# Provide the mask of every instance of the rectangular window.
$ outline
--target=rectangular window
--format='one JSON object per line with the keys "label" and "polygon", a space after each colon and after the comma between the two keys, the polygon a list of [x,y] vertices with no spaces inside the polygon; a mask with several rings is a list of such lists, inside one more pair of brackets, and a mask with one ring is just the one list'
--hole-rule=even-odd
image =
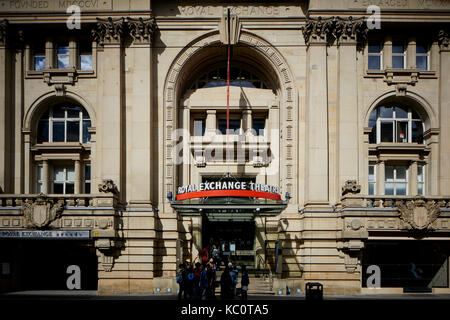
{"label": "rectangular window", "polygon": [[79,135],[80,131],[79,126],[80,123],[79,120],[75,120],[77,121],[68,121],[66,122],[67,126],[67,137],[66,141],[69,142],[79,142]]}
{"label": "rectangular window", "polygon": [[65,134],[64,129],[65,125],[64,121],[53,121],[53,125],[52,128],[53,132],[52,139],[53,137],[53,142],[64,142],[65,140]]}
{"label": "rectangular window", "polygon": [[396,142],[404,142],[402,143],[408,142],[408,122],[406,121],[397,121],[396,124],[397,124],[396,133]]}
{"label": "rectangular window", "polygon": [[258,136],[264,136],[265,126],[265,122],[266,122],[265,118],[253,118],[252,121],[252,130],[253,130],[255,135]]}
{"label": "rectangular window", "polygon": [[[239,134],[239,133],[241,126],[241,120],[238,118],[230,118],[229,120],[229,124],[230,134]],[[218,129],[221,133],[222,134],[226,134],[227,124],[227,119],[225,119],[221,118],[223,119],[218,119]]]}
{"label": "rectangular window", "polygon": [[417,180],[418,186],[418,194],[420,195],[424,195],[425,177],[424,166],[420,165],[418,167],[417,177],[418,181]]}
{"label": "rectangular window", "polygon": [[380,136],[381,142],[393,142],[393,136],[394,130],[393,121],[380,121],[381,137]]}
{"label": "rectangular window", "polygon": [[368,194],[371,195],[375,195],[376,189],[376,166],[374,165],[369,165],[368,185]]}
{"label": "rectangular window", "polygon": [[32,62],[33,66],[33,70],[39,71],[45,69],[46,65],[45,45],[43,42],[42,44],[34,46],[32,52],[32,57],[33,61]]}
{"label": "rectangular window", "polygon": [[82,42],[80,43],[79,56],[79,69],[82,70],[93,70],[93,65],[92,60],[93,62],[92,49],[92,44],[93,43],[85,41],[87,42]]}
{"label": "rectangular window", "polygon": [[84,191],[87,195],[88,194],[91,192],[91,166],[90,164],[86,164],[85,166],[84,177]]}
{"label": "rectangular window", "polygon": [[429,47],[427,44],[418,42],[416,45],[416,68],[422,70],[428,70],[429,68]]}
{"label": "rectangular window", "polygon": [[205,134],[206,124],[205,119],[194,119],[194,136],[204,136]]}
{"label": "rectangular window", "polygon": [[75,175],[74,166],[54,166],[53,171],[53,193],[58,194],[74,194],[74,187]]}
{"label": "rectangular window", "polygon": [[62,44],[58,44],[56,50],[57,55],[56,56],[57,64],[57,68],[60,69],[64,69],[69,68],[70,61],[69,60],[69,45],[66,43]]}
{"label": "rectangular window", "polygon": [[42,165],[38,165],[36,168],[36,181],[37,185],[36,192],[39,193],[43,192],[43,167]]}
{"label": "rectangular window", "polygon": [[392,49],[392,67],[394,68],[403,69],[405,66],[405,59],[406,55],[405,54],[405,48],[404,43],[400,42],[393,42]]}
{"label": "rectangular window", "polygon": [[407,195],[407,182],[408,184],[407,175],[407,170],[406,166],[385,166],[385,195]]}
{"label": "rectangular window", "polygon": [[381,44],[379,43],[369,43],[368,48],[368,69],[371,70],[378,70],[382,69],[382,55]]}

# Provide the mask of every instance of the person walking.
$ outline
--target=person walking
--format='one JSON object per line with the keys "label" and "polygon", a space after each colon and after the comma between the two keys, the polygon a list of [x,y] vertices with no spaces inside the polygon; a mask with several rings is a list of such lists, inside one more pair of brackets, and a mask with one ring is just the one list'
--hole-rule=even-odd
{"label": "person walking", "polygon": [[228,299],[231,297],[232,287],[232,281],[230,275],[230,270],[228,266],[226,266],[221,276],[220,282],[221,288],[221,299],[224,300]]}
{"label": "person walking", "polygon": [[184,293],[184,300],[186,300],[186,268],[185,270],[186,265],[183,263],[181,264],[179,264],[179,272],[178,272],[176,280],[179,285],[178,300],[181,300]]}
{"label": "person walking", "polygon": [[233,300],[236,296],[236,286],[238,282],[238,272],[237,267],[233,267],[232,263],[230,262],[228,265],[229,269],[229,273],[231,281],[231,293]]}
{"label": "person walking", "polygon": [[245,265],[243,265],[242,267],[242,271],[241,288],[241,299],[243,300],[247,300],[247,295],[249,282],[249,278],[247,270]]}
{"label": "person walking", "polygon": [[200,292],[199,297],[200,295],[201,300],[206,300],[206,299],[208,292],[209,283],[208,282],[208,278],[207,274],[208,266],[204,267],[202,264],[200,267],[201,272],[200,273],[200,279],[199,284]]}
{"label": "person walking", "polygon": [[194,300],[199,300],[200,298],[200,277],[201,271],[200,266],[201,268],[201,263],[197,262],[195,265],[194,272],[193,286],[194,296]]}
{"label": "person walking", "polygon": [[186,295],[187,293],[187,300],[189,300],[193,299],[194,293],[193,280],[194,282],[194,271],[191,264],[188,261],[186,264],[186,272],[185,270],[186,275],[185,292]]}
{"label": "person walking", "polygon": [[215,298],[216,278],[216,265],[213,258],[210,258],[210,260],[208,263],[208,267],[207,272],[209,288],[208,293],[208,298],[212,298],[213,299]]}

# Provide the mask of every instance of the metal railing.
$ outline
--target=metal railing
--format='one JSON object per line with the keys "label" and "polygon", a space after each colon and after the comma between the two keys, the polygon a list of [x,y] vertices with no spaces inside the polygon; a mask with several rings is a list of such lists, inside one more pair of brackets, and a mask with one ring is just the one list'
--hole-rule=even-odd
{"label": "metal railing", "polygon": [[273,289],[273,277],[272,272],[269,265],[266,263],[264,258],[258,253],[256,253],[258,261],[257,264],[258,268],[260,264],[259,265],[260,261],[262,264],[262,268],[265,272],[262,274],[264,282],[266,279],[267,274],[269,278],[269,288],[271,292]]}

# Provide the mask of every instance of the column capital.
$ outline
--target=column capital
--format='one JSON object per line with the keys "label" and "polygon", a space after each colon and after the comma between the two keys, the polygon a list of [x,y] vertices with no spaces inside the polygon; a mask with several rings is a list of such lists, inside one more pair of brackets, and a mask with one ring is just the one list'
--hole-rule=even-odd
{"label": "column capital", "polygon": [[124,35],[125,22],[125,18],[120,18],[114,19],[109,17],[106,19],[97,18],[97,23],[96,28],[91,31],[94,41],[98,43],[100,46],[104,46],[105,43],[120,43],[123,33]]}
{"label": "column capital", "polygon": [[155,19],[152,17],[145,20],[141,17],[137,19],[133,18],[128,18],[124,21],[127,23],[131,37],[133,38],[135,42],[146,43],[152,43],[156,26]]}
{"label": "column capital", "polygon": [[7,41],[8,34],[9,24],[7,19],[3,19],[5,20],[0,20],[0,46],[5,46]]}
{"label": "column capital", "polygon": [[449,33],[447,30],[441,29],[438,33],[438,42],[440,49],[440,51],[450,52],[450,40]]}

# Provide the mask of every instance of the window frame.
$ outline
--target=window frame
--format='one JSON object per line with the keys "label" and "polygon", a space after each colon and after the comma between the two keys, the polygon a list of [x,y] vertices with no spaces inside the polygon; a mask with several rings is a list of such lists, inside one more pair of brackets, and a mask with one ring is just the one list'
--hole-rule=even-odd
{"label": "window frame", "polygon": [[[425,191],[426,183],[426,165],[424,164],[418,164],[417,167],[417,194],[420,195],[424,196],[426,192]],[[419,171],[419,167],[422,171],[422,181],[419,181],[419,176],[420,178]],[[422,192],[419,192],[420,188],[419,187],[420,184],[422,187]]]}
{"label": "window frame", "polygon": [[[425,41],[417,41],[416,43],[415,62],[415,68],[423,71],[429,71],[430,69],[430,48],[431,50],[430,44]],[[425,56],[426,58],[426,64],[427,64],[425,69],[419,69],[417,65],[417,57],[420,56]],[[426,53],[418,53],[417,50],[418,44],[423,44],[423,45],[426,49]]]}
{"label": "window frame", "polygon": [[[425,125],[424,121],[420,118],[413,118],[413,109],[409,107],[404,107],[400,105],[378,105],[372,112],[376,111],[376,118],[375,122],[376,134],[376,144],[385,143],[413,143],[424,144],[424,140],[421,142],[423,143],[413,142],[413,122],[420,121],[422,125],[422,132],[425,132]],[[384,142],[381,141],[382,136],[381,127],[381,122],[388,123],[392,123],[393,130],[392,131],[392,141]],[[398,123],[402,122],[407,122],[407,141],[397,141]],[[381,107],[393,108],[392,117],[381,117],[380,112]],[[404,109],[408,114],[407,118],[401,118],[397,117],[397,113],[396,108]]]}
{"label": "window frame", "polygon": [[[388,196],[398,196],[397,191],[397,185],[405,185],[405,194],[403,195],[409,195],[410,186],[409,185],[410,181],[409,180],[410,166],[406,165],[388,164],[390,165],[385,165],[385,169],[384,190],[384,195],[388,195],[386,192],[386,186],[389,184],[393,184],[393,194]],[[405,168],[405,179],[400,179],[402,180],[397,179],[397,168],[399,168],[400,167]],[[387,181],[387,176],[386,172],[388,167],[393,167],[393,181]]]}
{"label": "window frame", "polygon": [[[367,62],[367,70],[382,70],[384,69],[383,64],[383,42],[381,41],[372,41],[368,43],[367,48],[368,59]],[[380,66],[379,69],[373,69],[369,68],[370,62],[369,64],[370,57],[374,57],[373,56],[380,58],[379,59]],[[373,53],[369,52],[369,47],[374,44],[378,44],[380,49],[379,52],[375,53]]]}
{"label": "window frame", "polygon": [[[405,42],[401,40],[395,40],[392,42],[391,59],[392,69],[405,69],[406,67],[406,57],[407,47]],[[394,56],[396,57],[401,56],[403,57],[402,62],[403,60],[403,65],[401,68],[397,67],[394,67]],[[403,49],[402,51],[404,51],[401,53],[394,53],[394,49],[393,51],[394,46],[398,46],[396,45],[401,44]]]}
{"label": "window frame", "polygon": [[[59,183],[63,185],[63,193],[59,193],[62,194],[75,194],[75,182],[76,178],[75,173],[75,164],[73,161],[71,165],[67,163],[63,163],[61,164],[57,163],[52,165],[51,170],[52,170],[51,187],[52,193],[55,194],[55,183]],[[64,176],[64,180],[56,180],[55,177],[55,169],[60,167],[63,168]],[[69,180],[68,177],[68,170],[67,170],[70,166],[73,170],[74,180]],[[67,193],[67,185],[72,183],[74,192],[72,193]]]}
{"label": "window frame", "polygon": [[[69,69],[70,69],[71,65],[70,52],[70,42],[67,41],[67,42],[68,43],[60,41],[62,42],[56,42],[56,47],[55,45],[54,50],[55,62],[54,60],[55,68],[58,69],[62,70]],[[68,61],[67,66],[63,67],[60,67],[59,62],[59,58],[61,57],[67,57]],[[61,48],[67,48],[67,53],[62,54],[62,52],[60,55],[59,50]],[[61,44],[65,43],[64,44],[64,45]]]}
{"label": "window frame", "polygon": [[[84,163],[83,170],[83,179],[82,184],[83,182],[83,192],[87,194],[90,194],[92,191],[92,168],[91,163]],[[86,178],[87,167],[89,167],[89,179]],[[87,184],[89,184],[89,192],[87,192],[86,187]]]}
{"label": "window frame", "polygon": [[[92,126],[92,122],[90,117],[88,113],[85,108],[80,105],[76,104],[72,104],[60,104],[49,107],[41,116],[36,127],[36,142],[39,143],[54,143],[55,139],[53,129],[53,124],[56,122],[64,122],[64,137],[63,141],[55,141],[61,143],[65,143],[78,142],[82,144],[90,143],[90,133],[86,137],[87,142],[84,142],[84,121],[90,121],[88,128]],[[68,131],[68,122],[78,122],[78,141],[67,141]],[[39,124],[42,122],[48,122],[48,141],[38,141],[39,131]],[[78,112],[78,117],[69,117],[67,107],[77,107],[81,109]],[[64,112],[64,118],[54,117],[54,109],[58,107],[65,107]],[[48,112],[48,119],[41,119],[46,112]],[[87,117],[83,114],[86,113]]]}

